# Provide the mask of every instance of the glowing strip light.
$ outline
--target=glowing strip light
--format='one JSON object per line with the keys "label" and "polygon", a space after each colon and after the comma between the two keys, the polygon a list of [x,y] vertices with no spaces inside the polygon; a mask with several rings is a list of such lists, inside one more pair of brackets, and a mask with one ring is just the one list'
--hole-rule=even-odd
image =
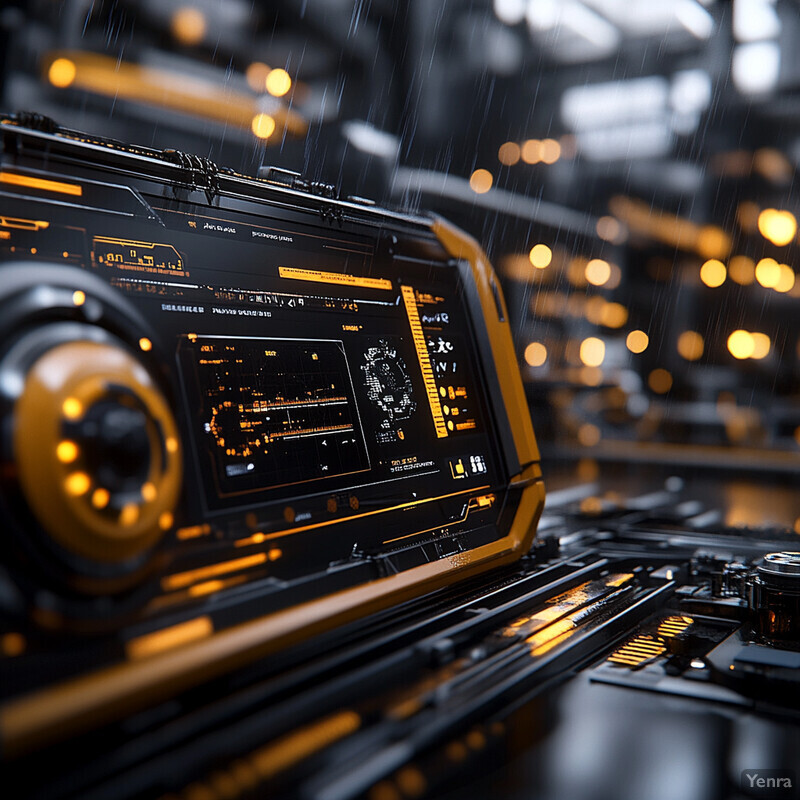
{"label": "glowing strip light", "polygon": [[[173,110],[250,130],[255,116],[261,110],[258,99],[253,95],[222,88],[213,82],[168,70],[149,67],[90,52],[76,51],[50,52],[43,62],[43,77],[49,81],[50,69],[56,61],[70,61],[75,72],[70,71],[68,82],[53,84],[60,88],[72,88],[85,90],[117,100],[126,100]],[[284,107],[270,108],[269,114],[278,125],[295,135],[304,135],[308,124],[299,114]]]}
{"label": "glowing strip light", "polygon": [[413,287],[402,285],[401,289],[404,302],[427,394],[435,427],[437,438],[447,437],[448,433],[441,407],[438,393],[420,320]]}
{"label": "glowing strip light", "polygon": [[0,172],[0,182],[16,186],[76,196],[82,196],[83,191],[83,187],[77,184],[73,184],[35,177],[16,173]]}
{"label": "glowing strip light", "polygon": [[344,285],[354,287],[374,289],[389,290],[393,288],[391,281],[386,279],[361,277],[345,274],[314,270],[310,270],[286,267],[279,267],[279,276],[283,278],[307,281],[311,282]]}
{"label": "glowing strip light", "polygon": [[259,553],[254,555],[223,562],[168,576],[162,580],[162,586],[166,591],[183,588],[197,581],[215,577],[222,574],[247,568],[266,562],[267,558],[267,553]]}
{"label": "glowing strip light", "polygon": [[8,228],[32,231],[36,231],[48,229],[50,222],[41,220],[31,220],[20,218],[16,218],[4,216],[0,216],[0,226]]}
{"label": "glowing strip light", "polygon": [[139,660],[209,636],[214,632],[213,621],[207,616],[202,616],[152,633],[146,634],[131,640],[126,645],[126,652],[129,660]]}
{"label": "glowing strip light", "polygon": [[646,635],[641,635],[624,644],[609,657],[608,662],[632,668],[637,668],[649,663],[666,651],[666,647],[659,640]]}

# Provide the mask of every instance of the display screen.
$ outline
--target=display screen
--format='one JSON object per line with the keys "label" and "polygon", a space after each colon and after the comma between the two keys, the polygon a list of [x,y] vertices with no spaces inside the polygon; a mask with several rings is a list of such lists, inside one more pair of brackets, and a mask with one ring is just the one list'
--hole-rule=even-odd
{"label": "display screen", "polygon": [[[184,441],[185,529],[202,524],[236,545],[316,531],[313,552],[306,547],[302,557],[326,563],[357,548],[373,550],[494,524],[501,508],[494,491],[506,484],[499,473],[493,424],[476,354],[476,344],[458,268],[426,257],[397,255],[381,247],[380,230],[367,225],[323,225],[311,215],[285,210],[273,213],[254,202],[213,210],[169,202],[154,194],[146,197],[159,220],[125,219],[102,213],[80,216],[80,227],[71,223],[76,212],[47,208],[49,226],[15,231],[14,241],[35,249],[37,258],[73,264],[102,277],[146,317],[157,350],[167,362],[174,384],[176,411]],[[347,520],[347,537],[335,525]]]}

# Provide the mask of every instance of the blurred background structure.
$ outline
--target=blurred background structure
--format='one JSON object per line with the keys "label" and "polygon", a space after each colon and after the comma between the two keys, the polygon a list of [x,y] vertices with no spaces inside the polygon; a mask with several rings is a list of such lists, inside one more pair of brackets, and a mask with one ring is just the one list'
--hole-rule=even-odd
{"label": "blurred background structure", "polygon": [[[519,357],[545,461],[577,464],[580,475],[591,480],[605,462],[648,463],[792,475],[800,464],[798,218],[800,203],[793,189],[800,152],[800,58],[794,45],[800,33],[800,3],[792,0],[380,0],[32,0],[5,7],[0,18],[5,63],[0,82],[1,108],[46,114],[65,126],[134,143],[193,152],[248,174],[272,164],[336,184],[343,194],[444,214],[480,239],[504,281]],[[745,503],[731,503],[726,524],[749,525],[797,511],[763,504],[756,520]]]}

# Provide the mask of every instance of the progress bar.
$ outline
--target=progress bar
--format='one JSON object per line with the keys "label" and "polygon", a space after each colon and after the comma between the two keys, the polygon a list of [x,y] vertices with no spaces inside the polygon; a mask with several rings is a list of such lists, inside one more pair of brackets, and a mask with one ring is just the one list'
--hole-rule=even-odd
{"label": "progress bar", "polygon": [[419,316],[413,287],[402,285],[401,290],[409,322],[413,340],[417,354],[428,398],[435,427],[437,438],[443,438],[449,436],[440,404],[438,390],[434,378],[426,343]]}

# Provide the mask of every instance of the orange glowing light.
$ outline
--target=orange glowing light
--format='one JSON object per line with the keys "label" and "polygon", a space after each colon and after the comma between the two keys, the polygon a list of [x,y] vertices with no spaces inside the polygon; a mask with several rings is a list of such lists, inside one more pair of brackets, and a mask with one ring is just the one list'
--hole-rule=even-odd
{"label": "orange glowing light", "polygon": [[541,143],[540,153],[542,162],[549,165],[558,161],[561,156],[561,144],[556,140],[547,138],[543,140]]}
{"label": "orange glowing light", "polygon": [[[74,184],[15,173],[4,172],[0,172],[0,182],[11,185],[45,191],[76,196],[82,196],[82,185]],[[32,252],[37,252],[34,248]]]}
{"label": "orange glowing light", "polygon": [[285,95],[290,91],[292,84],[292,80],[287,71],[281,68],[271,69],[267,76],[265,83],[267,91],[272,95],[276,97],[281,97]]}
{"label": "orange glowing light", "polygon": [[598,258],[588,261],[585,268],[585,277],[587,282],[595,286],[601,286],[607,283],[611,275],[611,267],[608,262]]}
{"label": "orange glowing light", "polygon": [[590,367],[597,367],[601,366],[605,358],[605,345],[604,341],[596,337],[589,337],[582,341],[580,347],[580,359],[583,364]]}
{"label": "orange glowing light", "polygon": [[72,496],[80,496],[86,493],[90,487],[91,481],[88,475],[83,472],[74,472],[67,476],[65,480],[64,486],[67,493]]}
{"label": "orange glowing light", "polygon": [[780,272],[778,281],[774,287],[775,292],[786,293],[793,289],[795,285],[796,277],[793,269],[788,264],[780,264],[779,266]]}
{"label": "orange glowing light", "polygon": [[797,220],[790,211],[780,211],[773,208],[768,208],[760,212],[758,216],[758,229],[763,236],[774,244],[780,246],[786,245],[793,240],[797,232]]}
{"label": "orange glowing light", "polygon": [[538,367],[544,365],[548,354],[545,345],[539,342],[531,342],[525,349],[524,356],[526,363],[533,367]]}
{"label": "orange glowing light", "polygon": [[185,6],[176,10],[172,17],[171,24],[171,30],[174,37],[184,45],[197,45],[204,39],[207,29],[207,24],[205,16],[197,7]]}
{"label": "orange glowing light", "polygon": [[691,361],[696,361],[703,355],[704,349],[704,340],[701,334],[695,331],[687,330],[680,334],[677,343],[677,349],[680,355],[685,359]]}
{"label": "orange glowing light", "polygon": [[268,65],[262,62],[253,62],[247,68],[245,72],[245,77],[248,84],[251,89],[256,92],[263,93],[266,88],[266,83],[267,77],[271,71]]}
{"label": "orange glowing light", "polygon": [[53,61],[48,70],[48,78],[51,84],[58,88],[65,88],[71,85],[75,78],[77,71],[75,63],[69,59],[65,58],[58,58]]}
{"label": "orange glowing light", "polygon": [[74,420],[80,417],[83,412],[83,405],[77,398],[69,397],[63,401],[62,408],[62,413],[67,419]]}
{"label": "orange glowing light", "polygon": [[268,139],[275,130],[276,126],[274,118],[268,114],[262,113],[258,113],[253,118],[251,124],[252,133],[257,137],[263,139]]}
{"label": "orange glowing light", "polygon": [[604,216],[599,218],[596,224],[596,231],[598,236],[605,241],[612,242],[618,241],[622,235],[622,227],[618,220],[611,216]]}
{"label": "orange glowing light", "polygon": [[727,339],[727,346],[730,353],[737,359],[742,360],[751,357],[755,350],[755,342],[752,335],[747,330],[739,329],[732,332]]}
{"label": "orange glowing light", "polygon": [[760,260],[757,264],[755,270],[755,277],[759,284],[765,288],[775,288],[780,281],[781,272],[780,265],[773,259],[768,257]]}
{"label": "orange glowing light", "polygon": [[71,463],[75,461],[79,454],[79,449],[75,442],[68,440],[63,440],[57,445],[56,452],[57,459],[62,463]]}
{"label": "orange glowing light", "polygon": [[670,372],[661,368],[657,368],[650,373],[648,377],[648,385],[653,392],[663,394],[667,393],[671,388],[674,381]]}
{"label": "orange glowing light", "polygon": [[521,150],[519,146],[516,142],[509,141],[501,145],[498,151],[498,159],[504,166],[511,166],[517,164],[521,157]]}
{"label": "orange glowing light", "polygon": [[752,332],[751,334],[753,341],[753,350],[751,358],[759,360],[764,358],[769,354],[771,347],[771,341],[769,336],[760,332]]}
{"label": "orange glowing light", "polygon": [[716,288],[720,286],[725,282],[727,275],[727,270],[724,264],[720,261],[716,259],[709,259],[701,266],[700,275],[701,281],[707,286],[711,288]]}
{"label": "orange glowing light", "polygon": [[532,265],[538,269],[544,269],[552,262],[552,251],[547,245],[539,243],[535,245],[531,250],[529,254],[529,259]]}
{"label": "orange glowing light", "polygon": [[107,507],[110,500],[110,492],[106,489],[101,487],[96,489],[92,494],[91,501],[93,507],[97,509],[102,509]]}
{"label": "orange glowing light", "polygon": [[728,273],[731,279],[736,283],[744,286],[752,284],[755,278],[755,262],[750,258],[743,255],[738,255],[731,258],[728,267]]}
{"label": "orange glowing light", "polygon": [[542,150],[541,141],[534,139],[529,139],[524,142],[521,148],[521,159],[527,164],[535,164],[542,160]]}
{"label": "orange glowing light", "polygon": [[493,176],[487,169],[477,169],[472,174],[469,180],[470,187],[475,193],[480,194],[486,193],[491,189],[493,182]]}
{"label": "orange glowing light", "polygon": [[645,351],[649,344],[649,337],[643,330],[635,330],[630,331],[626,339],[626,345],[629,351],[635,354],[639,354]]}

